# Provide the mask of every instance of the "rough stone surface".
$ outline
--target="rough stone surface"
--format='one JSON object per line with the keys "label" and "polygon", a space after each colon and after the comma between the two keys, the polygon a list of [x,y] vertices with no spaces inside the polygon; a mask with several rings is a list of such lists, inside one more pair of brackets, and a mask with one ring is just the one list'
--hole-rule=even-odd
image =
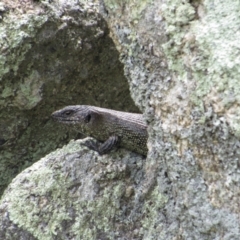
{"label": "rough stone surface", "polygon": [[88,104],[128,111],[137,111],[130,96],[127,81],[123,75],[123,67],[118,60],[119,56],[112,41],[108,35],[108,30],[106,22],[98,13],[96,3],[90,1],[79,3],[75,1],[27,1],[5,0],[0,2],[0,117],[0,195],[6,186],[16,174],[39,159],[76,136],[75,132],[68,131],[50,120],[50,116],[53,111],[71,104]]}
{"label": "rough stone surface", "polygon": [[[131,223],[129,218],[134,208],[134,192],[144,179],[144,167],[146,160],[141,156],[127,151],[123,149],[109,155],[100,156],[95,152],[82,145],[85,140],[70,141],[72,142],[62,148],[58,149],[25,170],[14,179],[9,187],[5,192],[0,205],[1,220],[0,225],[0,238],[8,240],[19,239],[17,236],[23,236],[23,240],[30,239],[75,239],[135,239],[133,230],[136,223]],[[153,194],[153,197],[159,201],[159,207],[165,200],[161,199]]]}
{"label": "rough stone surface", "polygon": [[[100,0],[98,8],[100,12],[99,19],[103,16],[109,27],[111,36],[120,54],[133,99],[143,112],[149,126],[148,155],[146,160],[127,151],[123,150],[101,157],[85,148],[78,145],[83,141],[72,142],[65,147],[47,156],[15,178],[6,191],[1,201],[0,236],[25,236],[31,239],[98,239],[196,239],[207,240],[211,239],[238,240],[240,236],[240,207],[239,203],[240,191],[239,90],[239,29],[240,14],[238,1],[209,0],[201,1],[153,0],[137,1]],[[7,97],[10,91],[4,90]]]}
{"label": "rough stone surface", "polygon": [[[238,29],[240,18],[239,1],[178,1],[174,0],[164,1],[118,1],[106,0],[101,3],[101,11],[110,27],[110,34],[121,54],[120,58],[124,65],[125,74],[128,78],[133,99],[144,112],[149,125],[149,152],[146,167],[146,179],[142,187],[142,198],[146,200],[146,194],[157,189],[168,196],[168,201],[163,209],[148,217],[143,207],[142,215],[147,223],[152,222],[145,229],[145,239],[239,239],[240,235],[239,208],[240,184],[239,115],[239,33]],[[157,203],[153,202],[151,209],[157,209]]]}

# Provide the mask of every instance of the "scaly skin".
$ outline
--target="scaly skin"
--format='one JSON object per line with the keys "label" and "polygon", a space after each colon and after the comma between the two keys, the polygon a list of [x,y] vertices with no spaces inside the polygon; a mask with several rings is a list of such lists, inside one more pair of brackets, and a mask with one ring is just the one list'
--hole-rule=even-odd
{"label": "scaly skin", "polygon": [[54,112],[52,115],[53,118],[62,123],[72,125],[75,130],[82,133],[87,136],[93,137],[99,141],[104,142],[103,144],[99,146],[92,142],[87,146],[96,151],[100,154],[104,154],[110,151],[113,147],[117,145],[130,150],[136,152],[145,156],[147,155],[147,140],[148,136],[147,131],[147,127],[143,119],[142,114],[131,113],[112,110],[93,106],[83,105],[75,105],[69,106]]}

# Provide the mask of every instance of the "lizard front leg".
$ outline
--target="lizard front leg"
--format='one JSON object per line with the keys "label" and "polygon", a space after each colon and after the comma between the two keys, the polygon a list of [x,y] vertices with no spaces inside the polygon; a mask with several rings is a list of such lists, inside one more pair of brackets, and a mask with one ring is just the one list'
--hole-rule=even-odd
{"label": "lizard front leg", "polygon": [[99,143],[92,140],[89,141],[85,143],[85,147],[86,146],[90,149],[96,151],[101,155],[105,154],[112,150],[114,147],[118,145],[119,141],[120,141],[118,136],[112,135],[114,136],[110,136],[104,143],[100,144]]}

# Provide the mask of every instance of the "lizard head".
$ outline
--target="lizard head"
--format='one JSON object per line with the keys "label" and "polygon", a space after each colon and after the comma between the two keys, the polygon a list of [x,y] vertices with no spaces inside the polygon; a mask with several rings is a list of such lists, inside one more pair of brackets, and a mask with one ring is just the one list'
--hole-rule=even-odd
{"label": "lizard head", "polygon": [[53,112],[51,116],[57,121],[62,123],[69,124],[73,125],[73,126],[76,130],[81,132],[85,134],[87,134],[91,133],[92,126],[97,121],[95,120],[99,118],[99,114],[88,106],[86,105],[71,105],[73,106],[68,106],[57,111]]}

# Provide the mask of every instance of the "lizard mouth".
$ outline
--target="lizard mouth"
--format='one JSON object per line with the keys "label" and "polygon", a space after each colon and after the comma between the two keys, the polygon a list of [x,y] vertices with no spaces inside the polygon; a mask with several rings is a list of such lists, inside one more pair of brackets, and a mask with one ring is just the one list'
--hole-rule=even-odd
{"label": "lizard mouth", "polygon": [[67,120],[63,119],[65,120],[57,120],[58,122],[66,124],[76,124],[77,122],[78,121],[71,120]]}
{"label": "lizard mouth", "polygon": [[75,120],[61,118],[57,117],[53,117],[54,120],[61,123],[72,124],[77,123],[77,121]]}
{"label": "lizard mouth", "polygon": [[70,124],[76,122],[76,118],[74,121],[71,117],[66,118],[60,115],[58,111],[57,111],[53,113],[52,112],[51,116],[54,120],[58,122]]}

